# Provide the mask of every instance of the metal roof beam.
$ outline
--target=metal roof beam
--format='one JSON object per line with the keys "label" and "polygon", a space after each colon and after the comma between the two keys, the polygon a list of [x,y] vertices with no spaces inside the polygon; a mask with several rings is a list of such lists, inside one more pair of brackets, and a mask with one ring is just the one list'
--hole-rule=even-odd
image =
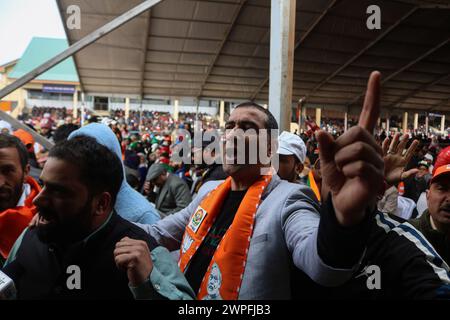
{"label": "metal roof beam", "polygon": [[402,17],[382,33],[378,37],[372,41],[362,49],[355,55],[337,69],[330,75],[321,82],[315,87],[307,94],[306,99],[313,94],[322,87],[326,83],[337,75],[343,70],[355,61],[387,35],[405,20],[419,9],[415,7],[410,10]]}
{"label": "metal roof beam", "polygon": [[37,77],[41,74],[88,46],[121,26],[152,7],[153,6],[162,0],[146,0],[140,4],[99,28],[75,43],[61,53],[50,59],[4,88],[0,92],[0,99]]}
{"label": "metal roof beam", "polygon": [[[294,54],[295,56],[295,51],[300,45],[309,35],[317,25],[325,16],[331,9],[339,0],[332,0],[325,10],[319,15],[309,27],[307,31],[305,33],[294,46]],[[267,83],[269,80],[269,74],[261,83],[258,87],[252,94],[249,99],[253,101],[260,91]]]}
{"label": "metal roof beam", "polygon": [[111,44],[101,43],[95,43],[95,46],[103,47],[108,49],[108,48],[112,49],[129,50],[137,51],[141,51],[144,50],[140,47],[138,47],[119,45]]}
{"label": "metal roof beam", "polygon": [[[427,111],[429,112],[433,110],[437,107],[444,105],[445,108],[448,104],[450,104],[450,95],[449,97],[444,99],[440,101],[436,104],[432,105]],[[450,106],[449,107],[449,112],[450,110]]]}
{"label": "metal roof beam", "polygon": [[431,87],[440,82],[450,77],[450,73],[449,73],[442,76],[431,82],[424,85],[417,89],[412,91],[408,94],[403,96],[399,99],[393,103],[388,106],[389,109],[398,105],[419,93],[423,91],[425,91],[430,87]]}
{"label": "metal roof beam", "polygon": [[20,122],[16,119],[10,115],[5,112],[0,110],[0,119],[1,119],[11,124],[14,128],[18,129],[22,129],[26,131],[32,135],[36,142],[37,142],[47,149],[49,150],[53,147],[53,143],[51,142],[47,139],[28,126]]}
{"label": "metal roof beam", "polygon": [[144,51],[142,52],[141,67],[140,88],[140,92],[141,98],[140,98],[142,101],[144,94],[144,90],[145,68],[147,54],[149,42],[150,26],[150,22],[152,13],[151,8],[147,13],[144,35],[144,47],[143,45]]}
{"label": "metal roof beam", "polygon": [[[56,1],[56,6],[57,4],[59,14],[65,33],[67,37],[68,43],[70,44],[73,42],[69,36],[69,31],[68,33],[67,25],[65,22],[64,16],[62,15],[66,12],[64,11],[63,11],[61,6],[60,1]],[[75,66],[75,70],[77,74],[80,85],[81,92],[85,91],[84,90],[84,86],[81,78],[78,71],[78,67],[79,65],[77,57],[74,54],[73,57],[72,56]]]}
{"label": "metal roof beam", "polygon": [[[415,59],[388,76],[381,81],[382,86],[384,84],[391,79],[404,71],[413,65],[419,62],[449,43],[450,43],[450,38],[447,38],[447,39],[443,41]],[[351,105],[355,103],[363,96],[365,92],[362,92],[351,101],[350,104]]]}

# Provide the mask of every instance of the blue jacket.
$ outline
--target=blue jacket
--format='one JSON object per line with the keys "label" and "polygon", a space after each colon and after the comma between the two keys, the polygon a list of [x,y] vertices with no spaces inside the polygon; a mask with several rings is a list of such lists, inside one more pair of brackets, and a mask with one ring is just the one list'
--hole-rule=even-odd
{"label": "blue jacket", "polygon": [[[123,166],[124,174],[124,178],[116,200],[115,209],[118,214],[125,219],[133,222],[147,224],[153,224],[160,220],[160,217],[155,208],[146,198],[135,190],[126,182],[125,175],[125,169]],[[117,155],[122,161],[122,156],[120,144],[115,135],[109,127],[103,124],[96,123],[92,123],[71,133],[68,139],[71,139],[78,136],[89,136],[95,138],[97,142],[105,146]]]}

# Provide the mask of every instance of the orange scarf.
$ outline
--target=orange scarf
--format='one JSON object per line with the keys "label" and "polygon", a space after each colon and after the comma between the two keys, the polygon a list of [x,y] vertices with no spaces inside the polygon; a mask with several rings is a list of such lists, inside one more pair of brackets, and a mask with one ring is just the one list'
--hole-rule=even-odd
{"label": "orange scarf", "polygon": [[[203,278],[197,297],[198,299],[215,300],[237,300],[244,272],[257,209],[261,201],[261,196],[271,179],[272,175],[265,175],[256,181],[247,191],[238,209],[231,225],[221,240],[212,258],[206,273]],[[220,211],[222,203],[231,189],[231,179],[229,176],[226,180],[204,198],[192,216],[184,234],[181,248],[179,266],[184,273],[190,262],[208,233]]]}
{"label": "orange scarf", "polygon": [[37,196],[41,189],[37,182],[32,177],[26,177],[25,182],[30,185],[31,191],[25,201],[25,206],[20,206],[8,209],[0,213],[0,254],[5,260],[8,256],[12,247],[17,239],[30,222],[37,210],[33,203],[34,198]]}
{"label": "orange scarf", "polygon": [[315,181],[314,176],[312,172],[312,170],[309,171],[308,176],[307,185],[312,189],[316,196],[319,202],[321,201],[321,195],[317,185]]}

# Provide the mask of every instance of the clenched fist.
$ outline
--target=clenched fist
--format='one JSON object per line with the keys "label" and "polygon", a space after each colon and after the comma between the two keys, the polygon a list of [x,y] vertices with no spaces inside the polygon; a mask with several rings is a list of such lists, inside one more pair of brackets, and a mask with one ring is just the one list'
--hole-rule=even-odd
{"label": "clenched fist", "polygon": [[130,283],[134,288],[144,283],[149,276],[153,268],[153,265],[150,252],[147,243],[143,241],[131,239],[127,237],[123,237],[116,245],[114,252],[115,261],[118,268],[127,272],[127,275]]}

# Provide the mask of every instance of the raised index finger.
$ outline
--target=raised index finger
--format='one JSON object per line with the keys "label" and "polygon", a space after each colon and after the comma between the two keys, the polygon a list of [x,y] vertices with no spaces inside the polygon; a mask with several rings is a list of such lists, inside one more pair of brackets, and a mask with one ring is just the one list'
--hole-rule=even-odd
{"label": "raised index finger", "polygon": [[371,73],[369,78],[362,111],[359,118],[358,126],[363,128],[372,133],[375,128],[380,112],[380,80],[381,76],[380,72],[376,71]]}

